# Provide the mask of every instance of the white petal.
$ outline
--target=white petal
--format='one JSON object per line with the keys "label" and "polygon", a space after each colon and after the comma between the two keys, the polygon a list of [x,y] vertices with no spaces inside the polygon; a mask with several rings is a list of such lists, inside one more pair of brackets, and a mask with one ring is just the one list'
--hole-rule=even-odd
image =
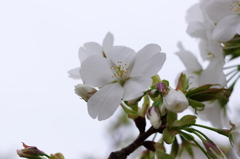
{"label": "white petal", "polygon": [[202,11],[198,2],[197,4],[195,4],[188,9],[186,15],[186,20],[188,24],[197,20],[200,22],[204,22],[204,17],[202,13]]}
{"label": "white petal", "polygon": [[202,70],[202,68],[197,59],[192,53],[184,49],[181,43],[179,41],[178,46],[180,50],[180,51],[176,53],[179,57],[183,63],[187,70],[189,72],[193,73],[193,72]]}
{"label": "white petal", "polygon": [[194,21],[196,22],[192,22],[188,25],[187,29],[187,33],[192,37],[199,38],[206,40],[208,39],[206,33],[207,29],[203,23],[199,22],[198,22]]}
{"label": "white petal", "polygon": [[217,0],[209,2],[206,6],[206,10],[211,20],[212,18],[213,22],[218,23],[220,19],[226,16],[235,14],[237,14],[233,12],[235,11],[230,10],[230,5],[232,5],[232,1],[228,0]]}
{"label": "white petal", "polygon": [[149,76],[149,78],[147,78],[143,76],[136,76],[134,77],[133,77],[125,82],[124,87],[124,91],[123,100],[131,100],[137,98],[141,96],[145,90],[149,88],[152,82],[152,80]]}
{"label": "white petal", "polygon": [[136,58],[133,69],[132,69],[131,73],[131,77],[133,77],[139,75],[143,75],[149,77],[150,77],[158,73],[162,67],[166,59],[166,54],[164,53],[160,53],[161,49],[159,45],[155,44],[148,44],[137,53]]}
{"label": "white petal", "polygon": [[92,55],[89,51],[86,50],[82,47],[80,47],[79,49],[78,56],[81,64],[86,58],[87,58]]}
{"label": "white petal", "polygon": [[222,86],[226,86],[226,76],[224,75],[223,68],[223,62],[218,60],[219,59],[215,59],[211,61],[210,62],[207,68],[203,71],[202,72],[199,78],[199,83],[200,85],[211,84],[220,84]]}
{"label": "white petal", "polygon": [[85,43],[84,46],[88,52],[89,52],[93,55],[101,55],[102,56],[103,55],[102,50],[103,52],[102,48],[98,43],[94,42],[87,42],[89,43]]}
{"label": "white petal", "polygon": [[81,79],[80,72],[79,74],[80,67],[79,67],[72,69],[68,71],[69,75],[70,78],[77,79]]}
{"label": "white petal", "polygon": [[96,87],[101,87],[107,84],[112,81],[113,81],[112,74],[106,58],[96,55],[92,55],[82,62],[82,64],[80,70],[80,74],[84,83],[85,84]]}
{"label": "white petal", "polygon": [[225,17],[220,20],[214,30],[212,35],[213,39],[217,41],[224,42],[231,40],[235,35],[237,32],[237,28],[240,22],[240,16],[236,15],[230,15]]}
{"label": "white petal", "polygon": [[113,83],[115,84],[110,84],[105,86],[102,88],[89,99],[88,104],[88,110],[89,114],[92,118],[96,118],[98,115],[98,120],[104,120],[108,118],[113,115],[114,111],[115,112],[119,105],[121,101],[121,98],[123,94],[123,89],[119,83]]}
{"label": "white petal", "polygon": [[[128,67],[131,72],[131,70],[132,66],[135,59],[136,54],[135,51],[130,48],[123,46],[114,46],[110,48],[107,52],[107,58],[110,66],[115,65],[114,67],[120,65],[120,64],[125,67]],[[120,62],[122,63],[119,63]]]}
{"label": "white petal", "polygon": [[105,37],[103,41],[102,46],[104,53],[106,53],[108,49],[112,47],[114,42],[114,38],[112,33],[108,32]]}

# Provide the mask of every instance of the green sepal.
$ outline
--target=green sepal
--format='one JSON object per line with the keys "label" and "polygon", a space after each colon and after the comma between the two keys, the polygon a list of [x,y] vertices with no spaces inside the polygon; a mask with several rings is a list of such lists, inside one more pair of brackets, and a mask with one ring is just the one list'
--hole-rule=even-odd
{"label": "green sepal", "polygon": [[134,119],[138,117],[138,112],[137,112],[133,110],[131,110],[124,106],[122,106],[122,107],[124,111],[128,116],[129,118]]}
{"label": "green sepal", "polygon": [[163,138],[166,143],[169,144],[173,143],[173,142],[175,138],[176,132],[174,131],[169,131],[166,127],[163,132]]}
{"label": "green sepal", "polygon": [[169,111],[167,115],[167,128],[168,126],[171,131],[172,124],[177,120],[177,113],[175,113],[171,111]]}
{"label": "green sepal", "polygon": [[223,93],[227,90],[223,88],[210,88],[213,86],[221,86],[217,84],[206,84],[208,85],[204,85],[197,88],[191,89],[187,92],[186,97],[199,102],[209,101],[224,97],[228,98],[227,94]]}
{"label": "green sepal", "polygon": [[186,75],[186,74],[181,73],[180,78],[179,76],[178,83],[176,89],[177,90],[181,90],[183,93],[187,91],[185,90],[187,90],[189,85],[188,86],[188,81]]}
{"label": "green sepal", "polygon": [[165,80],[160,81],[164,83],[165,83],[167,89],[169,86],[169,81]]}
{"label": "green sepal", "polygon": [[194,109],[195,109],[195,114],[197,110],[198,111],[202,111],[204,109],[205,105],[205,104],[202,103],[191,99],[189,98],[187,98],[190,106]]}
{"label": "green sepal", "polygon": [[196,123],[196,118],[198,117],[191,115],[187,115],[183,116],[180,120],[176,120],[172,125],[172,127],[185,127],[190,126]]}
{"label": "green sepal", "polygon": [[149,106],[150,106],[150,100],[148,95],[145,95],[143,99],[144,99],[142,106],[142,107],[139,111],[139,115],[143,117],[144,117],[147,111]]}
{"label": "green sepal", "polygon": [[154,101],[152,105],[152,106],[156,106],[160,109],[163,104],[163,98],[162,97],[158,97],[160,98],[156,98],[158,99]]}
{"label": "green sepal", "polygon": [[176,158],[178,154],[179,150],[179,146],[176,136],[172,145],[171,153],[170,154],[174,157]]}
{"label": "green sepal", "polygon": [[152,84],[151,88],[156,88],[156,84],[161,81],[160,76],[157,74],[151,77],[152,79]]}

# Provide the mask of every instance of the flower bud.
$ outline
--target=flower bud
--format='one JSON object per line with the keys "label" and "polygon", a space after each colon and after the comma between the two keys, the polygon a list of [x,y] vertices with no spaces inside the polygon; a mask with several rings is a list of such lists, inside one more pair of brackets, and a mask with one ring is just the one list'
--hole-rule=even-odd
{"label": "flower bud", "polygon": [[240,157],[240,122],[236,123],[238,124],[233,125],[233,127],[230,133],[229,138],[232,145],[239,157]]}
{"label": "flower bud", "polygon": [[90,97],[95,93],[98,91],[94,88],[90,86],[82,84],[78,84],[76,85],[75,86],[75,93],[87,102]]}
{"label": "flower bud", "polygon": [[167,109],[173,112],[178,113],[182,112],[183,111],[188,107],[189,103],[186,97],[182,92],[181,90],[176,90],[171,88],[167,95],[164,97],[163,98],[163,104],[166,108]]}
{"label": "flower bud", "polygon": [[216,159],[227,159],[226,157],[220,148],[211,141],[209,140],[205,140],[207,141],[203,141],[203,143],[205,147],[207,150],[207,152],[211,158]]}
{"label": "flower bud", "polygon": [[161,118],[160,113],[157,107],[155,106],[153,106],[148,108],[147,116],[151,123],[154,128],[157,129],[161,126],[162,122],[160,116]]}
{"label": "flower bud", "polygon": [[21,157],[28,158],[41,158],[38,156],[43,156],[46,154],[42,151],[37,149],[37,147],[33,146],[27,146],[24,142],[23,145],[24,149],[17,150],[17,154]]}
{"label": "flower bud", "polygon": [[158,82],[156,85],[156,87],[160,94],[163,94],[161,95],[165,94],[165,93],[167,89],[166,88],[166,84],[163,82]]}
{"label": "flower bud", "polygon": [[49,159],[65,159],[64,156],[60,153],[55,153],[57,154],[52,155],[54,154],[51,154]]}

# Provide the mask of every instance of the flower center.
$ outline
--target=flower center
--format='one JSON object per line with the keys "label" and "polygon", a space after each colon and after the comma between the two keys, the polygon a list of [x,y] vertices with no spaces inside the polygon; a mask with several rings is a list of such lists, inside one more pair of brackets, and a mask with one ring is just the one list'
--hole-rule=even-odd
{"label": "flower center", "polygon": [[230,4],[230,10],[234,11],[235,12],[239,12],[240,10],[240,1],[232,1],[232,4]]}
{"label": "flower center", "polygon": [[113,74],[113,76],[111,76],[121,83],[121,85],[124,84],[125,81],[129,79],[129,69],[127,65],[128,64],[123,64],[122,61],[118,61],[118,64],[117,65],[113,65],[109,68],[112,70]]}

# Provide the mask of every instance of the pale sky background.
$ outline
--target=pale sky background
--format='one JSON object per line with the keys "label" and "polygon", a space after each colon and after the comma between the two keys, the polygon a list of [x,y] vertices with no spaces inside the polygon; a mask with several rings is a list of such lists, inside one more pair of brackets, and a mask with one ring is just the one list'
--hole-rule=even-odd
{"label": "pale sky background", "polygon": [[159,44],[167,55],[167,60],[162,69],[159,73],[162,79],[167,79],[174,87],[174,81],[177,74],[185,69],[175,53],[178,49],[177,44],[180,40],[188,50],[198,53],[197,41],[189,37],[185,32],[187,25],[185,21],[185,15],[188,8],[198,0],[171,1],[157,0],[144,1],[140,0],[123,0],[119,1],[107,0],[85,0],[87,1],[75,0],[11,0],[5,1],[1,0],[0,5],[0,69],[1,75],[0,82],[0,155],[10,154],[12,159],[19,159],[16,153],[16,149],[22,149],[21,141],[32,146],[34,145],[48,154],[52,153],[61,152],[64,154],[66,159],[84,159],[84,156],[91,155],[99,156],[99,159],[106,158],[113,149],[109,148],[109,141],[105,139],[108,135],[105,129],[116,116],[117,112],[108,120],[102,121],[94,120],[87,114],[87,104],[74,93],[74,86],[82,81],[68,78],[67,71],[80,65],[78,58],[78,49],[86,42],[94,41],[101,44],[104,37],[108,31],[114,34],[115,39],[114,44],[127,46],[137,51],[149,43],[155,43]]}

